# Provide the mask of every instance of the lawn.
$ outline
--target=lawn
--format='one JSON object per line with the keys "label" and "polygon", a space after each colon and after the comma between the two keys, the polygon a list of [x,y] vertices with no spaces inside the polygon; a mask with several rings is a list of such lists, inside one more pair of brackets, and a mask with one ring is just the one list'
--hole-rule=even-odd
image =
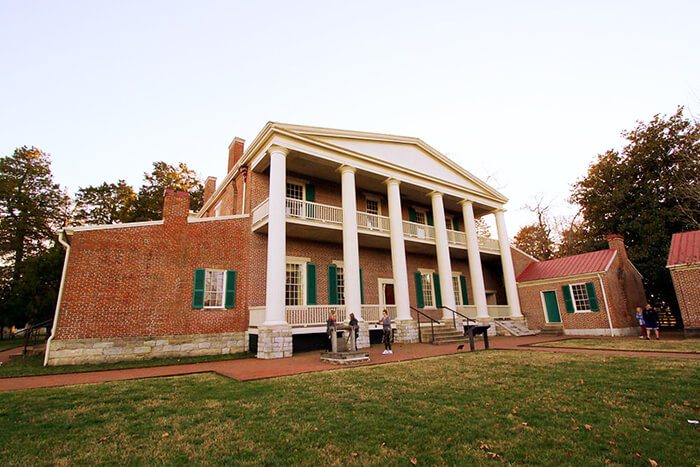
{"label": "lawn", "polygon": [[650,359],[518,351],[484,351],[421,360],[247,382],[239,382],[210,374],[0,393],[0,456],[6,465],[49,464],[195,464],[410,465],[487,465],[501,461],[510,464],[579,465],[649,465],[650,458],[662,465],[696,465],[700,459],[697,427],[686,420],[700,418],[697,383],[700,378],[700,365],[696,360]]}
{"label": "lawn", "polygon": [[19,337],[17,338],[7,339],[0,340],[0,351],[7,350],[16,347],[20,347],[24,346],[25,341],[23,337]]}
{"label": "lawn", "polygon": [[638,351],[671,352],[700,353],[700,339],[694,339],[654,340],[644,340],[637,338],[603,338],[567,339],[533,344],[533,346],[543,347],[604,349]]}
{"label": "lawn", "polygon": [[188,357],[161,358],[137,361],[130,361],[96,364],[56,366],[43,366],[44,355],[37,355],[14,359],[0,365],[0,378],[23,376],[29,376],[68,373],[99,371],[119,369],[151,367],[156,366],[186,364],[244,358],[251,358],[253,354],[241,353],[237,354]]}

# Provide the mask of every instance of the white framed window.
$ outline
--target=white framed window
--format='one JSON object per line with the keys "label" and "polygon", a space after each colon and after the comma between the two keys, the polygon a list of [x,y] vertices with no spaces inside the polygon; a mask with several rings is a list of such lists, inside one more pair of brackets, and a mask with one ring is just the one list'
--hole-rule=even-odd
{"label": "white framed window", "polygon": [[428,308],[437,306],[436,305],[433,276],[432,272],[421,272],[421,280],[423,296],[424,303],[424,307]]}
{"label": "white framed window", "polygon": [[286,182],[286,197],[291,199],[302,200],[304,199],[304,184],[297,183],[293,182]]}
{"label": "white framed window", "polygon": [[224,270],[217,270],[205,269],[204,303],[203,304],[204,308],[224,308],[224,293],[225,289],[226,275]]}
{"label": "white framed window", "polygon": [[574,284],[570,285],[571,293],[575,311],[580,312],[591,311],[590,302],[588,294],[585,283],[583,284]]}
{"label": "white framed window", "polygon": [[453,273],[452,277],[454,294],[455,294],[455,304],[459,306],[460,305],[464,305],[462,302],[462,296],[460,276],[459,273]]}
{"label": "white framed window", "polygon": [[299,263],[286,263],[286,270],[285,295],[285,306],[296,306],[304,304],[304,282],[303,265]]}
{"label": "white framed window", "polygon": [[286,207],[287,215],[298,217],[302,217],[304,212],[304,184],[288,181],[286,184]]}
{"label": "white framed window", "polygon": [[343,305],[345,304],[344,293],[344,269],[342,265],[338,265],[336,268],[336,272],[337,294],[338,304]]}
{"label": "white framed window", "polygon": [[415,215],[416,223],[421,224],[427,225],[427,218],[426,213],[425,211],[415,210]]}
{"label": "white framed window", "polygon": [[378,200],[376,199],[372,199],[368,198],[367,200],[366,198],[366,212],[369,214],[376,215],[380,215],[380,204]]}

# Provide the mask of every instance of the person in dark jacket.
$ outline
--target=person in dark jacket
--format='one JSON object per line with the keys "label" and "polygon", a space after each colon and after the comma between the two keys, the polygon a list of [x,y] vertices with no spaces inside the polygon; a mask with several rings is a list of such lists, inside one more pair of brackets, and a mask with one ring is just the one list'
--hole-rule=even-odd
{"label": "person in dark jacket", "polygon": [[328,316],[327,325],[328,351],[332,353],[332,336],[336,329],[336,324],[335,311],[331,311]]}
{"label": "person in dark jacket", "polygon": [[360,329],[359,327],[359,323],[357,319],[354,314],[355,313],[350,313],[349,316],[349,326],[353,327],[355,339],[355,350],[357,350],[357,341],[359,334]]}
{"label": "person in dark jacket", "polygon": [[381,324],[383,328],[383,337],[385,348],[382,354],[393,354],[393,351],[391,349],[391,332],[392,334],[391,320],[386,309],[384,309],[382,318],[378,322],[378,324]]}
{"label": "person in dark jacket", "polygon": [[657,340],[659,340],[659,327],[658,322],[659,318],[658,313],[650,304],[647,304],[645,309],[643,312],[643,318],[646,326],[647,334],[647,340],[651,339],[651,330],[655,331],[655,335]]}

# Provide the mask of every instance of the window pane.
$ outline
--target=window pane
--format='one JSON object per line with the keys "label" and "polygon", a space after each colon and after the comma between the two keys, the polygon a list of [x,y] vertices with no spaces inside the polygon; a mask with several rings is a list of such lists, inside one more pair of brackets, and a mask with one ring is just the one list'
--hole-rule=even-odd
{"label": "window pane", "polygon": [[287,306],[303,305],[303,288],[301,272],[301,265],[289,263],[286,266],[285,302]]}
{"label": "window pane", "polygon": [[575,305],[576,311],[590,311],[590,305],[588,295],[585,284],[577,284],[571,286],[572,293]]}
{"label": "window pane", "polygon": [[416,223],[421,224],[426,224],[426,220],[425,213],[416,211],[418,212],[415,213]]}
{"label": "window pane", "polygon": [[453,286],[455,297],[455,301],[456,305],[462,305],[461,300],[461,293],[459,277],[455,276],[452,277],[453,281]]}
{"label": "window pane", "polygon": [[204,307],[223,307],[224,282],[224,271],[205,270]]}
{"label": "window pane", "polygon": [[433,283],[431,274],[421,274],[423,290],[424,304],[425,307],[430,307],[434,306],[433,295]]}
{"label": "window pane", "polygon": [[336,270],[337,292],[338,300],[338,304],[342,305],[345,304],[344,295],[344,271],[343,267],[337,267]]}
{"label": "window pane", "polygon": [[378,201],[368,199],[367,202],[367,213],[377,215],[379,214],[379,208]]}
{"label": "window pane", "polygon": [[286,183],[286,197],[299,200],[303,200],[303,186],[298,184],[290,183]]}

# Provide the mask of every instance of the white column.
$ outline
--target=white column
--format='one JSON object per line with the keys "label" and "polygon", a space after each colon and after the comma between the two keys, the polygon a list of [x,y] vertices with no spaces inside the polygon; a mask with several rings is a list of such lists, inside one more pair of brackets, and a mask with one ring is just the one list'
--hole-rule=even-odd
{"label": "white column", "polygon": [[[441,296],[443,305],[453,310],[456,310],[451,264],[449,252],[449,248],[442,193],[436,192],[430,192],[431,196],[435,231],[436,248]],[[447,309],[443,309],[443,320],[452,320],[454,314]]]}
{"label": "white column", "polygon": [[495,215],[501,260],[502,265],[506,295],[508,303],[511,313],[511,317],[519,318],[523,316],[520,309],[519,299],[509,240],[508,237],[503,210],[496,210]]}
{"label": "white column", "polygon": [[270,151],[269,202],[267,249],[267,268],[265,316],[264,326],[287,325],[285,309],[286,253],[286,228],[285,207],[286,185],[286,158],[288,150],[281,147],[273,146]]}
{"label": "white column", "polygon": [[411,320],[407,270],[402,216],[400,196],[399,181],[394,179],[386,179],[390,229],[392,266],[394,283],[395,299],[397,310],[397,320]]}
{"label": "white column", "polygon": [[355,178],[355,167],[343,166],[339,169],[341,173],[342,197],[343,225],[343,259],[344,289],[346,311],[347,315],[354,313],[358,321],[362,321],[361,310],[361,302],[359,252],[357,221],[357,212]]}
{"label": "white column", "polygon": [[472,298],[477,310],[477,318],[488,318],[488,308],[486,299],[485,288],[476,227],[472,201],[466,200],[461,201],[464,220],[467,242],[469,266],[469,271],[472,287]]}

